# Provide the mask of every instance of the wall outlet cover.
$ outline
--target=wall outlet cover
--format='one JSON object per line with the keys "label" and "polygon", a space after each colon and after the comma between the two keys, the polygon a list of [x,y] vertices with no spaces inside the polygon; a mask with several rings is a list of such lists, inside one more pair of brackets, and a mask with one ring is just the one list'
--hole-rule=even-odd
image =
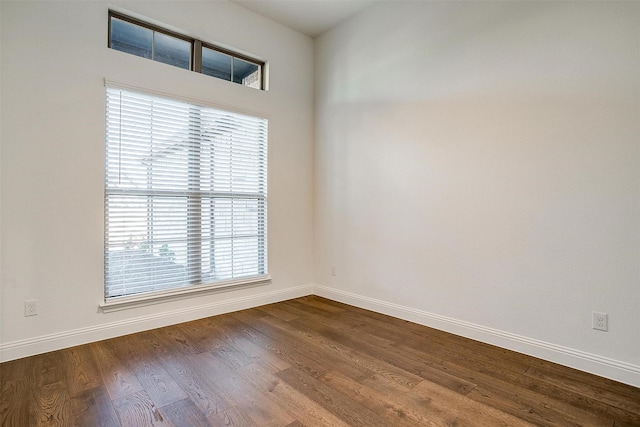
{"label": "wall outlet cover", "polygon": [[596,330],[607,331],[608,331],[608,315],[605,313],[596,312],[592,312],[592,328]]}

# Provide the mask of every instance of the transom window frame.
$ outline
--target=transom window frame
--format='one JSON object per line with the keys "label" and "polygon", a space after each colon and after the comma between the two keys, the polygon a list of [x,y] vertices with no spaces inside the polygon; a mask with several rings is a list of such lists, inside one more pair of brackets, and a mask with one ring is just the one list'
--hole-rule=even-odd
{"label": "transom window frame", "polygon": [[[189,70],[200,74],[207,75],[202,72],[203,65],[202,61],[203,55],[203,48],[211,50],[232,57],[232,62],[234,58],[256,65],[260,71],[260,79],[259,90],[266,91],[266,62],[245,55],[189,36],[158,26],[113,10],[109,10],[108,17],[108,25],[107,44],[108,48],[113,49],[111,45],[112,18],[114,18],[172,37],[191,43],[190,65]],[[231,80],[228,80],[212,76],[214,78],[235,83],[232,76]]]}
{"label": "transom window frame", "polygon": [[[266,215],[267,209],[267,200],[266,187],[268,178],[265,170],[265,192],[263,198],[264,210],[262,242],[263,246],[263,258],[257,262],[263,263],[264,272],[260,274],[206,283],[199,283],[167,289],[122,296],[107,297],[107,267],[106,263],[108,239],[107,212],[107,199],[108,195],[107,182],[107,166],[105,162],[105,181],[104,185],[105,197],[105,216],[104,220],[105,228],[104,244],[105,250],[105,275],[103,283],[103,289],[104,297],[103,301],[99,306],[104,314],[106,313],[155,304],[169,300],[181,299],[189,296],[226,290],[230,288],[252,287],[271,284],[271,278],[269,274],[268,259],[267,231],[268,227]],[[236,109],[213,103],[177,96],[173,94],[112,82],[105,79],[105,98],[109,89],[129,91],[153,97],[158,97],[193,105],[202,108],[209,108],[232,114],[248,115],[268,121],[268,115]],[[264,153],[265,159],[265,167],[268,169],[266,155],[268,144],[268,137]],[[108,136],[105,133],[105,144],[109,144],[106,140]],[[109,155],[105,150],[105,156]]]}

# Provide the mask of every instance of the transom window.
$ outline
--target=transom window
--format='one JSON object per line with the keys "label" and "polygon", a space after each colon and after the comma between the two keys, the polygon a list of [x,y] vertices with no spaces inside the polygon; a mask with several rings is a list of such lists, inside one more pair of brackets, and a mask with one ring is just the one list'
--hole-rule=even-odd
{"label": "transom window", "polygon": [[220,285],[243,279],[267,277],[267,123],[266,119],[116,87],[107,87],[106,119],[105,234],[105,299],[201,285]]}
{"label": "transom window", "polygon": [[207,75],[258,89],[264,89],[264,62],[259,61],[231,51],[162,28],[121,14],[116,13],[111,11],[109,15],[109,48]]}

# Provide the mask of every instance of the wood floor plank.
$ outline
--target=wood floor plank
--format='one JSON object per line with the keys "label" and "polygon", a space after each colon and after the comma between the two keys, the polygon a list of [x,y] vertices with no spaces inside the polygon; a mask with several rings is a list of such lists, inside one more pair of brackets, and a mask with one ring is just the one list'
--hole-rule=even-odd
{"label": "wood floor plank", "polygon": [[617,408],[634,416],[633,420],[629,419],[624,422],[635,422],[640,424],[640,390],[608,380],[589,375],[565,368],[560,369],[558,365],[549,364],[546,368],[533,367],[526,372],[524,376],[529,384],[533,382],[547,386],[546,391],[556,397],[561,398],[566,395],[562,390],[568,391],[584,397],[587,401],[589,406],[596,402],[600,402],[608,406]]}
{"label": "wood floor plank", "polygon": [[47,384],[32,390],[29,408],[29,425],[36,426],[54,426],[58,427],[74,425],[71,413],[70,400],[69,394],[63,381]]}
{"label": "wood floor plank", "polygon": [[[323,354],[334,355],[348,361],[350,365],[357,366],[366,370],[366,377],[376,374],[385,376],[409,388],[423,379],[403,369],[371,356],[367,354],[367,349],[352,339],[347,338],[348,343],[340,342],[333,339],[333,335],[327,340],[317,333],[307,329],[300,339],[303,340],[300,344],[308,349],[313,348],[318,359]],[[288,325],[284,325],[280,322],[263,318],[256,321],[255,327],[260,329],[263,333],[270,335],[278,335],[278,326],[288,335],[284,336],[290,340],[295,334],[293,326]],[[334,369],[339,366],[333,360],[332,365]],[[297,326],[296,329],[300,330],[302,326]]]}
{"label": "wood floor plank", "polygon": [[112,400],[127,396],[133,393],[143,391],[143,388],[135,375],[122,360],[118,358],[114,351],[112,342],[106,341],[97,342],[89,345],[96,361],[96,365],[101,376],[103,382]]}
{"label": "wood floor plank", "polygon": [[101,382],[94,358],[88,346],[78,346],[67,349],[61,351],[62,359],[64,366],[64,370],[66,374],[66,383],[71,397],[78,395],[87,390],[93,389],[99,386]]}
{"label": "wood floor plank", "polygon": [[451,425],[465,425],[459,423],[449,409],[445,407],[440,403],[408,391],[394,383],[382,377],[374,376],[363,382],[363,384],[372,388],[385,395],[393,396],[393,400],[402,406],[411,417],[426,425],[450,426]]}
{"label": "wood floor plank", "polygon": [[241,409],[261,426],[282,426],[292,422],[296,419],[282,407],[270,400],[259,390],[246,381],[234,370],[229,368],[227,364],[216,354],[200,354],[192,357],[197,370],[213,379],[217,387],[234,403],[234,407]]}
{"label": "wood floor plank", "polygon": [[65,380],[65,373],[63,369],[62,357],[60,351],[55,351],[34,356],[31,365],[31,386],[36,388],[51,384],[58,383]]}
{"label": "wood floor plank", "polygon": [[611,419],[595,417],[587,412],[570,404],[559,401],[551,397],[536,393],[496,379],[479,380],[479,386],[468,394],[468,398],[485,404],[501,411],[539,425],[558,426],[610,426],[612,423]]}
{"label": "wood floor plank", "polygon": [[4,427],[15,426],[25,426],[29,425],[29,405],[31,388],[28,376],[23,376],[10,379],[5,376],[0,383],[0,426]]}
{"label": "wood floor plank", "polygon": [[439,405],[449,411],[449,414],[455,416],[456,423],[464,425],[483,425],[511,427],[522,426],[529,426],[529,423],[517,417],[476,401],[467,398],[429,381],[423,381],[415,387],[410,395],[424,400],[427,399],[431,402],[438,402]]}
{"label": "wood floor plank", "polygon": [[379,426],[384,427],[388,426],[387,422],[383,420],[374,412],[349,398],[347,395],[335,389],[315,378],[295,368],[290,368],[286,370],[278,372],[276,375],[290,386],[306,396],[310,399],[322,405],[322,407],[335,415],[351,426],[362,426],[370,427]]}
{"label": "wood floor plank", "polygon": [[23,358],[5,362],[0,364],[0,384],[6,381],[19,378],[29,377],[31,373],[31,366],[33,362],[33,357],[29,358]]}
{"label": "wood floor plank", "polygon": [[156,333],[174,344],[174,348],[177,348],[182,354],[187,355],[198,354],[206,350],[200,346],[198,342],[194,342],[189,339],[188,335],[184,333],[180,327],[176,326],[177,327],[161,328],[156,330]]}
{"label": "wood floor plank", "polygon": [[323,427],[347,427],[347,424],[330,412],[323,408],[321,404],[313,401],[284,382],[272,372],[258,364],[252,364],[239,369],[238,372],[246,381],[262,392],[288,411],[298,420],[305,425]]}
{"label": "wood floor plank", "polygon": [[168,405],[187,398],[186,394],[182,389],[167,372],[157,359],[154,354],[148,351],[139,351],[139,346],[135,335],[129,335],[112,340],[114,351],[122,360],[127,360],[127,365],[131,371],[137,378],[143,388],[157,407]]}
{"label": "wood floor plank", "polygon": [[[415,375],[362,353],[349,348],[342,348],[338,350],[340,354],[348,359],[352,365],[370,371],[372,375],[374,373],[386,376],[409,388],[422,379]],[[246,314],[242,317],[256,329],[267,336],[274,337],[278,337],[279,341],[285,342],[289,342],[295,349],[316,362],[323,365],[324,374],[336,366],[334,361],[325,362],[327,356],[331,357],[331,353],[324,351],[317,346],[296,340],[295,341],[290,333],[269,325],[261,319],[249,317],[251,316]],[[337,348],[334,343],[333,348]]]}
{"label": "wood floor plank", "polygon": [[169,354],[169,355],[177,353],[178,351],[173,345],[173,344],[159,337],[156,333],[157,329],[153,330],[145,331],[133,335],[137,338],[135,339],[141,344],[135,348],[139,351],[142,351],[148,354],[153,354],[158,358],[162,355]]}
{"label": "wood floor plank", "polygon": [[486,426],[531,426],[528,422],[506,413],[502,412],[491,407],[469,399],[436,384],[424,380],[408,393],[386,378],[376,376],[364,381],[364,384],[395,397],[399,403],[418,418],[422,418],[424,422],[436,423],[437,425]]}
{"label": "wood floor plank", "polygon": [[[621,383],[613,380],[586,373],[551,362],[547,361],[540,361],[540,363],[535,365],[536,370],[546,371],[547,375],[555,378],[557,383],[567,382],[567,386],[574,388],[579,383],[582,390],[586,389],[591,393],[602,394],[595,392],[600,391],[609,393],[619,396],[612,399],[613,402],[620,400],[627,402],[635,402],[634,408],[634,412],[640,412],[640,388]],[[533,372],[527,372],[530,376]]]}
{"label": "wood floor plank", "polygon": [[159,361],[171,376],[180,386],[197,408],[203,413],[205,417],[209,417],[225,410],[233,406],[234,402],[226,396],[226,393],[215,384],[215,378],[199,371],[194,364],[190,357],[185,357],[180,354],[164,354]]}
{"label": "wood floor plank", "polygon": [[273,352],[267,351],[256,345],[245,337],[241,336],[233,340],[232,345],[240,350],[250,358],[252,363],[259,363],[264,366],[268,366],[272,369],[276,371],[282,370],[291,367],[291,364],[276,355]]}
{"label": "wood floor plank", "polygon": [[137,377],[144,389],[157,407],[168,405],[187,398],[186,393],[167,372],[159,362],[150,359],[140,368],[135,371]]}
{"label": "wood floor plank", "polygon": [[272,351],[267,350],[257,345],[245,334],[239,332],[239,328],[245,327],[244,325],[235,321],[229,316],[225,316],[209,320],[208,325],[209,331],[217,336],[223,344],[219,345],[230,345],[234,348],[241,351],[249,360],[245,365],[255,363],[259,363],[263,365],[270,365],[277,370],[288,369],[291,365]]}
{"label": "wood floor plank", "polygon": [[264,349],[271,352],[278,357],[289,364],[307,372],[311,375],[316,377],[322,375],[327,371],[326,367],[320,362],[301,353],[286,342],[277,340],[265,335],[252,327],[256,321],[252,319],[247,320],[245,316],[246,324],[241,321],[236,323],[235,327],[245,335],[251,342]]}
{"label": "wood floor plank", "polygon": [[139,339],[139,335],[135,334],[131,334],[114,338],[108,341],[108,348],[114,358],[124,361],[129,370],[134,371],[138,365],[144,364],[147,360],[151,359],[155,356],[153,352],[149,351],[143,346],[140,345]]}
{"label": "wood floor plank", "polygon": [[335,389],[345,394],[351,399],[378,414],[388,425],[399,426],[436,426],[438,423],[430,423],[422,417],[416,415],[414,411],[409,410],[401,405],[394,399],[390,399],[390,396],[383,393],[375,387],[371,387],[357,382],[337,372],[329,372],[321,377],[320,380]]}
{"label": "wood floor plank", "polygon": [[[347,336],[339,331],[331,329],[324,325],[315,325],[312,330],[301,324],[297,320],[292,322],[292,326],[301,331],[306,331],[309,335],[314,332],[331,341],[330,348],[337,349],[341,346],[349,348],[357,348],[359,351],[421,378],[435,382],[461,394],[465,394],[476,387],[473,383],[436,368],[425,363],[424,354],[417,357],[410,352],[395,346],[380,346],[369,342],[366,336]],[[435,365],[441,364],[441,360],[437,359]]]}
{"label": "wood floor plank", "polygon": [[225,343],[217,330],[211,326],[211,322],[207,321],[210,319],[201,319],[196,321],[178,325],[176,327],[180,328],[185,335],[194,343],[193,348],[202,351],[212,351],[220,347],[225,345]]}
{"label": "wood floor plank", "polygon": [[[208,427],[226,427],[225,420],[224,422],[223,412],[219,414],[212,415],[206,418],[207,422]],[[254,424],[251,425],[255,425],[255,422]],[[245,424],[248,425],[250,424]]]}
{"label": "wood floor plank", "polygon": [[232,369],[236,369],[250,364],[254,362],[254,359],[249,355],[237,349],[231,344],[226,344],[215,349],[209,353],[217,355]]}
{"label": "wood floor plank", "polygon": [[[236,407],[232,407],[216,415],[215,418],[217,421],[221,422],[223,426],[230,427],[257,427],[259,426],[249,415],[245,413],[243,409]],[[209,420],[212,420],[212,417],[209,417]]]}
{"label": "wood floor plank", "polygon": [[289,310],[283,308],[278,304],[269,304],[271,305],[260,306],[256,310],[264,313],[278,318],[285,321],[289,321],[298,318],[298,315],[294,313]]}
{"label": "wood floor plank", "polygon": [[308,306],[314,307],[328,313],[342,313],[347,309],[343,306],[339,306],[332,304],[328,304],[325,300],[311,296],[303,297],[296,300]]}
{"label": "wood floor plank", "polygon": [[92,389],[85,390],[71,398],[71,408],[73,415],[74,424],[79,427],[82,426],[108,427],[119,427],[120,425],[117,415],[107,392],[104,386],[99,386]]}
{"label": "wood floor plank", "polygon": [[159,408],[159,410],[163,417],[177,427],[209,427],[211,423],[207,419],[191,400],[187,398],[173,403],[169,405]]}
{"label": "wood floor plank", "polygon": [[[348,376],[358,381],[369,377],[373,375],[374,371],[366,367],[353,363],[353,357],[348,350],[336,343],[329,340],[325,340],[314,332],[289,325],[279,319],[267,316],[255,320],[254,327],[271,336],[278,336],[278,334],[286,334],[287,340],[293,344],[294,348],[298,349],[302,348],[304,353],[310,357],[321,361],[325,370],[338,370]],[[271,327],[278,328],[278,333],[273,329],[268,329]]]}
{"label": "wood floor plank", "polygon": [[122,427],[132,427],[153,426],[174,427],[170,420],[165,419],[148,395],[145,391],[140,391],[114,400],[113,403]]}

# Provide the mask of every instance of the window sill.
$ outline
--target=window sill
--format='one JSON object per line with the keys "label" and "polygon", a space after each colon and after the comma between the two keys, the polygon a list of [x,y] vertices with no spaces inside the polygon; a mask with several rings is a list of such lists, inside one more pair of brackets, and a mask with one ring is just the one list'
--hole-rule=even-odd
{"label": "window sill", "polygon": [[187,298],[193,296],[198,296],[226,290],[272,284],[270,276],[258,276],[244,279],[224,282],[213,284],[197,285],[169,290],[143,294],[126,297],[117,297],[111,298],[103,303],[99,307],[103,313],[109,313],[129,309],[152,305]]}

